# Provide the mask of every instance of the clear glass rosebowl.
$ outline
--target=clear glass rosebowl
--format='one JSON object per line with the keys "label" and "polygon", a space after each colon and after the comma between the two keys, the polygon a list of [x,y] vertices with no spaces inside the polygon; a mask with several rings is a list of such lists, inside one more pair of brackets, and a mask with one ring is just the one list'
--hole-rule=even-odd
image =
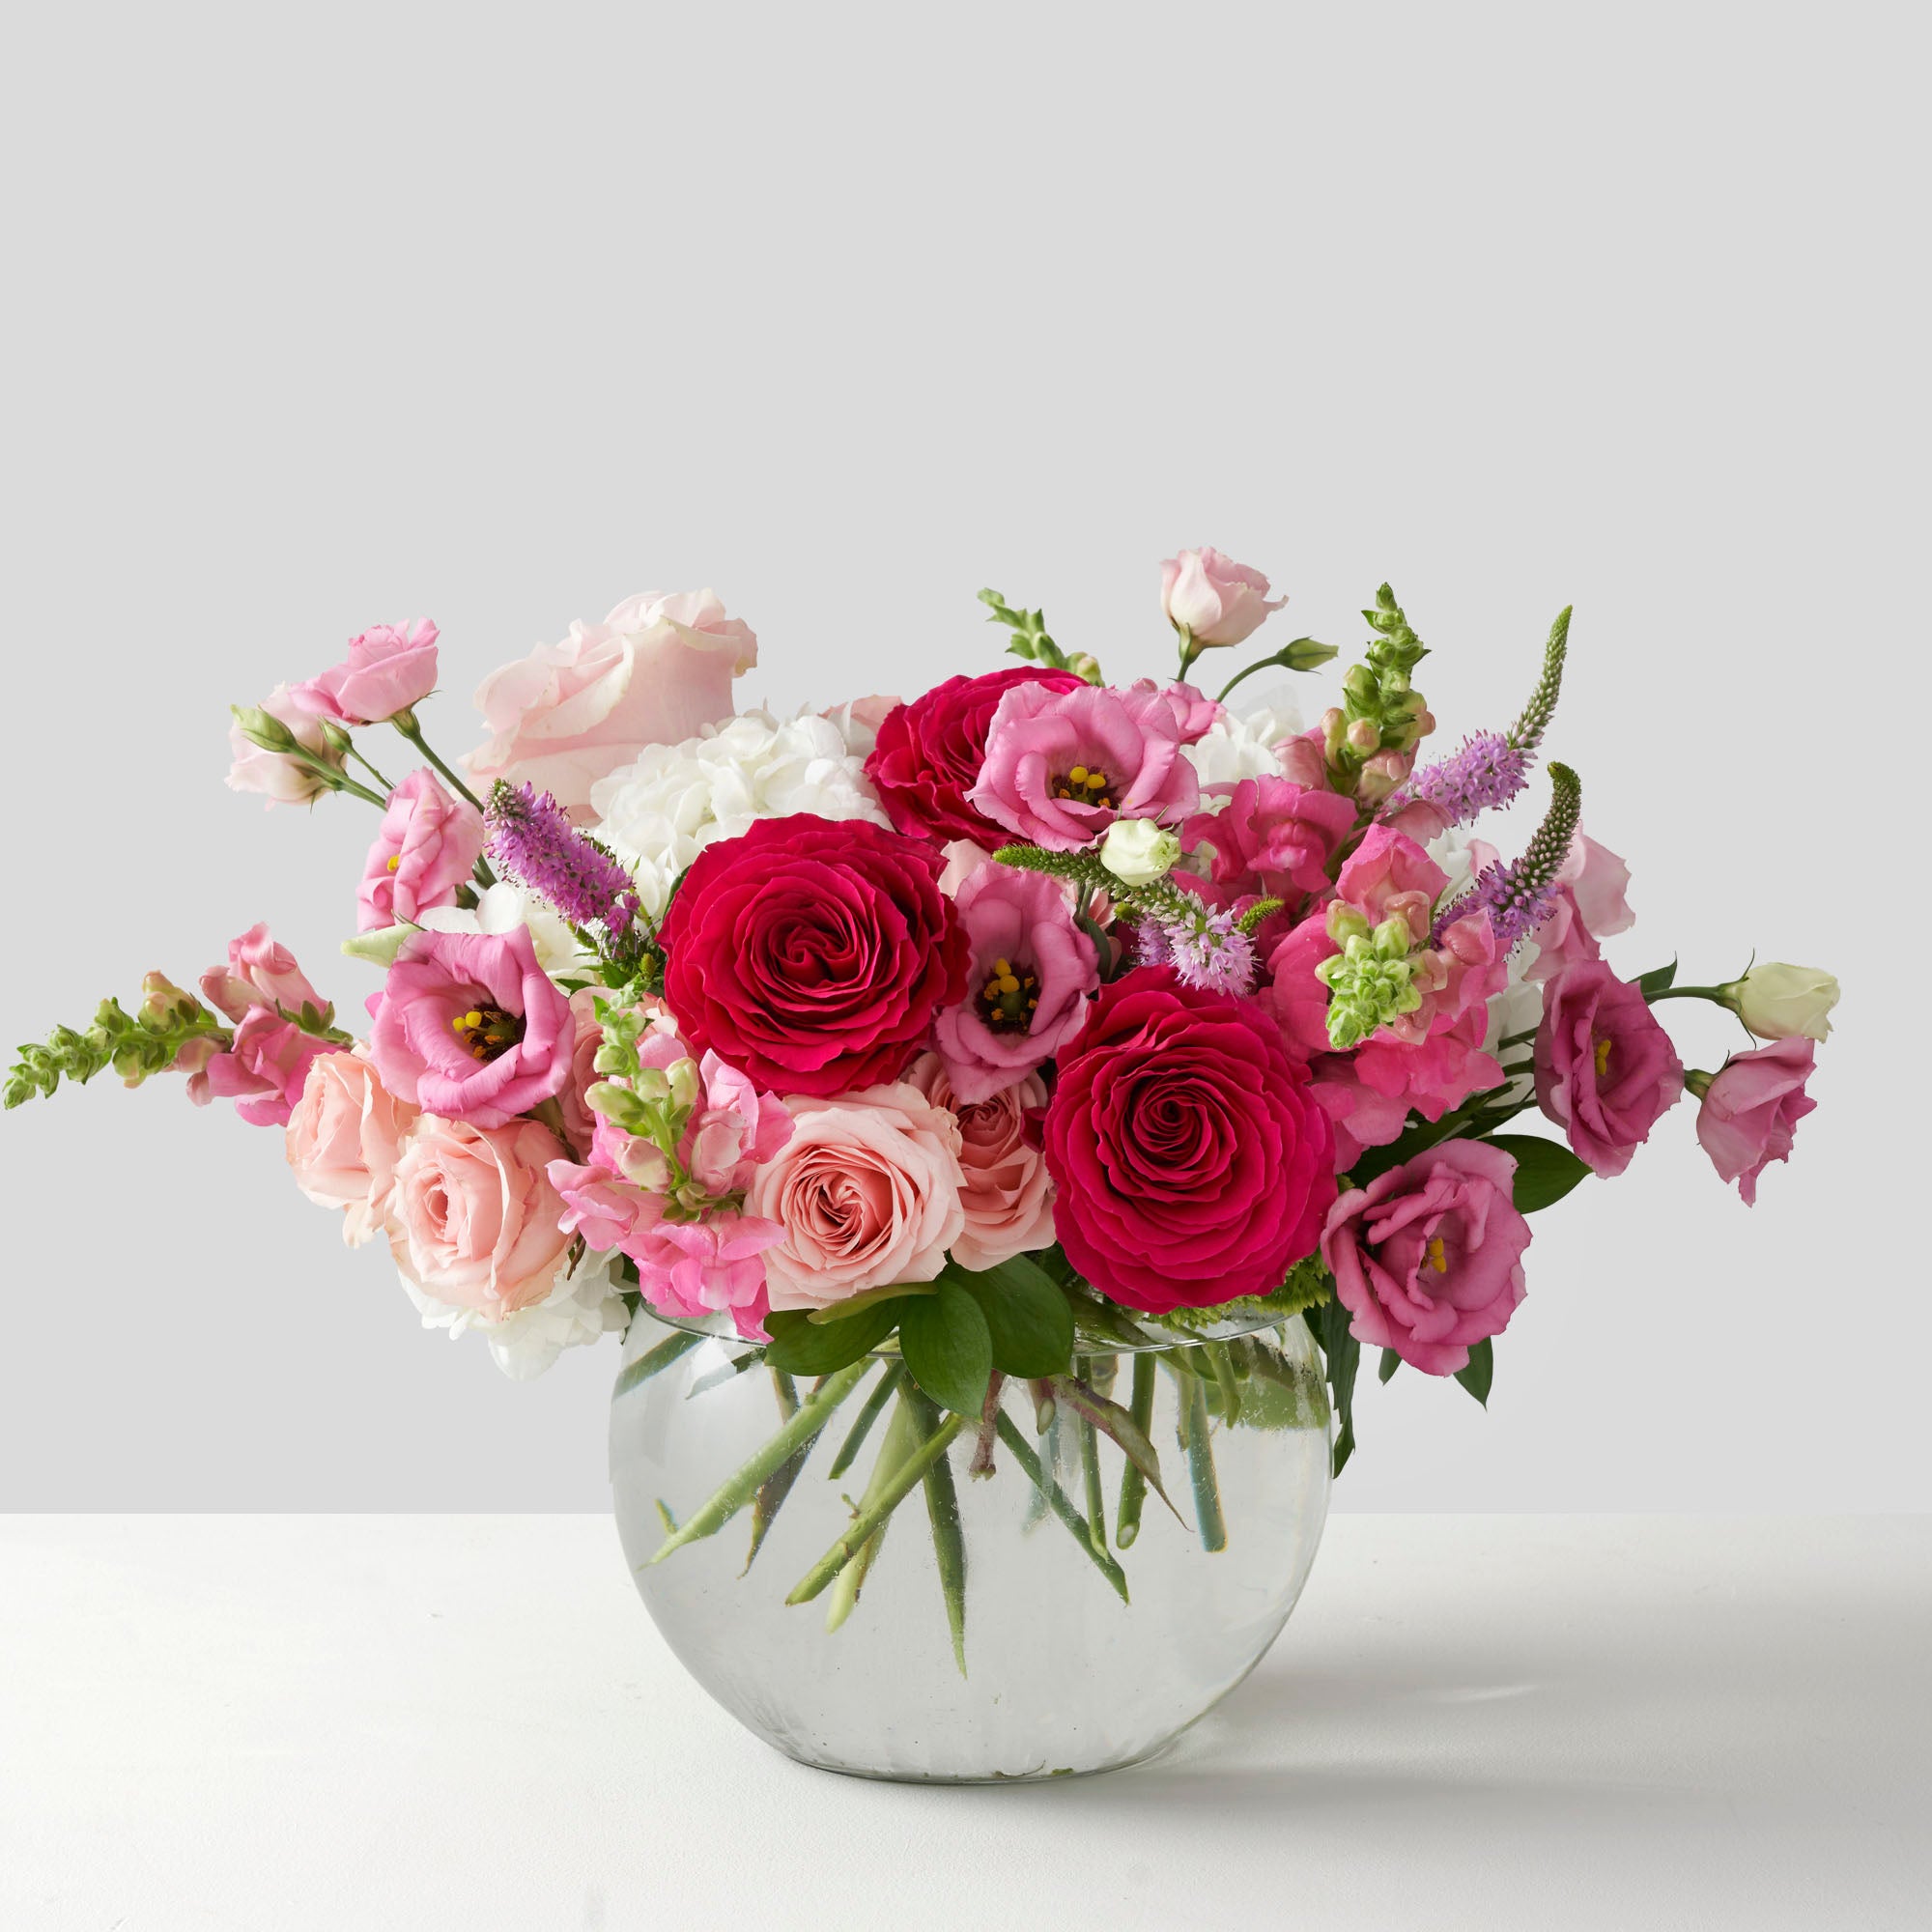
{"label": "clear glass rosebowl", "polygon": [[[611,1412],[611,1463],[619,1535],[643,1603],[679,1660],[717,1701],[768,1744],[813,1767],[890,1779],[963,1782],[1033,1778],[1119,1768],[1152,1756],[1241,1682],[1280,1633],[1307,1577],[1326,1517],[1330,1412],[1318,1356],[1302,1321],[1214,1328],[1204,1342],[1117,1321],[1105,1340],[1083,1336],[1075,1369],[1116,1434],[1092,1426],[1064,1391],[1041,1431],[1035,1385],[1009,1380],[991,1440],[911,1394],[896,1355],[882,1351],[819,1385],[781,1377],[742,1340],[673,1330],[640,1314],[627,1337]],[[1120,1416],[1143,1419],[1168,1502],[1130,1472]],[[873,1536],[855,1542],[868,1506],[887,1501],[897,1471],[905,1493]],[[771,1443],[789,1419],[790,1456],[774,1468]],[[916,1480],[905,1473],[923,1446],[931,1453]]]}

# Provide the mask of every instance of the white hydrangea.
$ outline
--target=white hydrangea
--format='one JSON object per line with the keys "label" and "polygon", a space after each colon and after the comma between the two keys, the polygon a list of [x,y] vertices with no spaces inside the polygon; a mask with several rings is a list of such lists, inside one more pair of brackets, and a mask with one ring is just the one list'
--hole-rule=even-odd
{"label": "white hydrangea", "polygon": [[484,1335],[497,1367],[513,1380],[531,1380],[549,1369],[566,1348],[595,1344],[604,1334],[621,1331],[629,1319],[611,1269],[615,1256],[584,1254],[573,1272],[567,1260],[561,1264],[547,1299],[494,1321],[472,1309],[452,1306],[431,1297],[405,1275],[400,1279],[420,1313],[424,1328],[446,1330],[454,1340],[473,1330]]}
{"label": "white hydrangea", "polygon": [[662,916],[676,879],[705,846],[718,839],[740,836],[759,819],[808,811],[832,820],[865,820],[890,828],[888,818],[838,722],[811,713],[781,722],[767,711],[753,709],[677,745],[648,747],[632,762],[595,782],[590,803],[599,819],[592,831],[634,871],[645,913],[654,920]]}
{"label": "white hydrangea", "polygon": [[419,924],[432,931],[501,935],[522,924],[529,928],[538,964],[554,979],[582,969],[582,955],[569,924],[541,897],[514,884],[500,881],[478,895],[474,908],[448,906],[423,911]]}
{"label": "white hydrangea", "polygon": [[1262,708],[1242,716],[1225,715],[1198,741],[1184,750],[1203,786],[1281,773],[1274,748],[1305,729],[1292,700],[1285,700],[1280,706]]}

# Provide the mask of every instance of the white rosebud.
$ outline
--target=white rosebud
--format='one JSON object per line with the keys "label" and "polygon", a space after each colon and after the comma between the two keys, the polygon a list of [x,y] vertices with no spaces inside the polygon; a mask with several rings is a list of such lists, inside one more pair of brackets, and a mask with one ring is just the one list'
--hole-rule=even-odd
{"label": "white rosebud", "polygon": [[1179,838],[1151,819],[1116,819],[1108,828],[1099,846],[1099,857],[1104,867],[1128,886],[1144,886],[1165,876],[1179,859],[1181,850]]}
{"label": "white rosebud", "polygon": [[1840,997],[1836,978],[1820,970],[1776,961],[1753,967],[1743,980],[1723,987],[1727,1003],[1754,1036],[1771,1040],[1803,1036],[1822,1043],[1831,1032],[1829,1016]]}

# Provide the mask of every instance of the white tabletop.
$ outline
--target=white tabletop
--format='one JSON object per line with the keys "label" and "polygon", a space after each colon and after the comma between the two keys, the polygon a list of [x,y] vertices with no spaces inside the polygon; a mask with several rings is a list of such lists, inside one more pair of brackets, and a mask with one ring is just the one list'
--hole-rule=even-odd
{"label": "white tabletop", "polygon": [[0,1518],[0,1923],[13,1932],[435,1928],[1006,1927],[1514,1928],[1922,1927],[1932,1922],[1932,1519],[1335,1518],[1300,1610],[1256,1677],[1157,1764],[1090,1779],[994,1789],[907,1788],[835,1777],[795,1767],[742,1732],[679,1671],[632,1594],[610,1523],[600,1518]]}

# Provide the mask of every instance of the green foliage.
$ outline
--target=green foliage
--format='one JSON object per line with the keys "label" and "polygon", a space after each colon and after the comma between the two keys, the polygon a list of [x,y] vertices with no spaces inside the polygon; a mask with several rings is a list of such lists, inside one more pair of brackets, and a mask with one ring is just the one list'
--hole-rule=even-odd
{"label": "green foliage", "polygon": [[847,1320],[826,1324],[814,1323],[804,1311],[775,1312],[767,1318],[766,1326],[773,1339],[764,1352],[770,1365],[795,1375],[823,1376],[856,1363],[884,1342],[899,1323],[902,1298],[875,1303]]}
{"label": "green foliage", "polygon": [[[51,1097],[63,1077],[81,1085],[111,1066],[128,1087],[136,1087],[152,1075],[172,1068],[191,1042],[204,1040],[225,1048],[232,1038],[224,1019],[156,975],[150,975],[143,1004],[131,1016],[112,998],[102,1001],[86,1031],[58,1026],[44,1043],[23,1044],[0,1093],[0,1104],[10,1110],[36,1096]],[[329,1016],[305,1006],[302,1016],[289,1015],[309,1031],[326,1034]]]}
{"label": "green foliage", "polygon": [[1042,611],[1011,610],[1001,593],[988,588],[978,592],[980,601],[987,605],[991,613],[989,620],[1007,627],[1013,634],[1008,647],[1009,654],[1055,669],[1071,670],[1093,684],[1101,682],[1097,665],[1091,657],[1081,653],[1070,659],[1046,632]]}
{"label": "green foliage", "polygon": [[1566,1146],[1539,1135],[1489,1135],[1489,1144],[1498,1147],[1517,1160],[1513,1201],[1519,1211],[1527,1214],[1545,1208],[1565,1196],[1593,1171]]}
{"label": "green foliage", "polygon": [[1029,1258],[1021,1254],[983,1271],[969,1271],[950,1263],[939,1281],[962,1289],[976,1301],[989,1333],[992,1365],[1004,1374],[1032,1379],[1064,1375],[1069,1366],[1074,1343],[1073,1311],[1056,1282]]}
{"label": "green foliage", "polygon": [[1470,1347],[1468,1364],[1454,1377],[1486,1408],[1493,1378],[1493,1352],[1491,1338],[1485,1338]]}
{"label": "green foliage", "polygon": [[1637,986],[1647,1001],[1653,1000],[1671,989],[1674,984],[1678,968],[1678,961],[1674,958],[1668,964],[1642,974],[1635,982]]}
{"label": "green foliage", "polygon": [[1338,1477],[1353,1453],[1356,1443],[1352,1413],[1353,1393],[1360,1362],[1360,1344],[1349,1333],[1350,1316],[1339,1302],[1331,1300],[1308,1318],[1308,1324],[1323,1355],[1337,1427],[1333,1448],[1332,1476]]}
{"label": "green foliage", "polygon": [[994,1364],[990,1326],[978,1298],[955,1282],[942,1276],[937,1294],[905,1302],[899,1317],[900,1348],[908,1371],[926,1394],[947,1408],[977,1421],[982,1413]]}

